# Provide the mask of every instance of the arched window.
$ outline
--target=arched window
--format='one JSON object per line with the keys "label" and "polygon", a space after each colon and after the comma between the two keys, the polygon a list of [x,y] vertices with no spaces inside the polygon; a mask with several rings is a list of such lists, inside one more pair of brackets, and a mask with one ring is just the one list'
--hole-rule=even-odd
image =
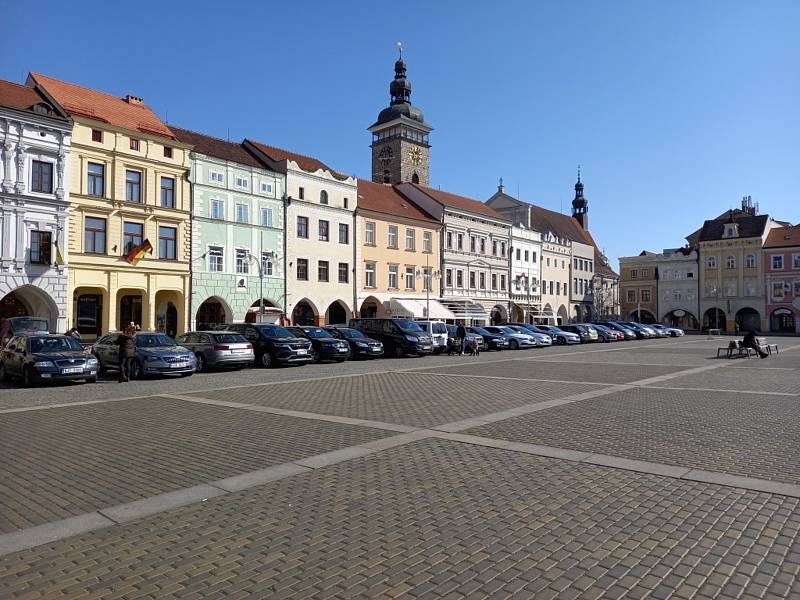
{"label": "arched window", "polygon": [[717,264],[716,257],[714,256],[709,256],[707,259],[707,268],[711,269],[715,269],[717,268]]}
{"label": "arched window", "polygon": [[323,204],[327,205],[328,203],[328,193],[324,190],[323,189],[320,193],[320,203]]}
{"label": "arched window", "polygon": [[734,269],[736,266],[736,261],[734,256],[732,255],[728,255],[726,259],[726,265],[727,269]]}
{"label": "arched window", "polygon": [[755,255],[749,253],[746,257],[746,268],[754,268],[755,266]]}
{"label": "arched window", "polygon": [[412,183],[417,184],[420,182],[418,174],[415,171],[412,176]]}

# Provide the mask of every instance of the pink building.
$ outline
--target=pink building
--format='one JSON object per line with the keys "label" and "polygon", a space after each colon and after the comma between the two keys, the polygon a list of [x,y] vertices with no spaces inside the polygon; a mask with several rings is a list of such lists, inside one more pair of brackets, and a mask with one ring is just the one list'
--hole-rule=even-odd
{"label": "pink building", "polygon": [[766,312],[769,318],[769,329],[773,332],[800,333],[800,225],[771,229],[763,247],[766,291]]}

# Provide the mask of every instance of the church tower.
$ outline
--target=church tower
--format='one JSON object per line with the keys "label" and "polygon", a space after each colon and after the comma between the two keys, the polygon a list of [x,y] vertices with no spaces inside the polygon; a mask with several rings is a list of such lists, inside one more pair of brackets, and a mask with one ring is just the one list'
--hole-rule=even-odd
{"label": "church tower", "polygon": [[583,229],[588,231],[588,202],[584,195],[584,187],[580,177],[580,166],[578,169],[578,178],[574,188],[575,190],[575,196],[572,202],[572,215],[579,223]]}
{"label": "church tower", "polygon": [[424,120],[422,111],[411,105],[411,83],[406,77],[406,65],[402,57],[402,47],[400,47],[400,57],[395,64],[395,78],[390,84],[390,106],[379,113],[377,121],[368,129],[372,134],[372,178],[374,182],[395,184],[407,182],[429,185],[429,153],[430,145],[427,137],[432,129]]}

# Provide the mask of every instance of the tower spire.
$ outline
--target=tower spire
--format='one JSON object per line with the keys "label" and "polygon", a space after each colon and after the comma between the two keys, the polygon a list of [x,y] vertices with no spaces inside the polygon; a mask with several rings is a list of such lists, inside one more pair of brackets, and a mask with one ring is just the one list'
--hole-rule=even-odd
{"label": "tower spire", "polygon": [[399,51],[399,59],[402,61],[403,46],[401,41],[398,41],[397,43]]}
{"label": "tower spire", "polygon": [[575,191],[575,195],[572,204],[572,216],[579,222],[583,229],[588,230],[588,203],[584,195],[584,185],[581,180],[581,176],[580,165],[578,165],[578,174],[577,181],[574,187]]}

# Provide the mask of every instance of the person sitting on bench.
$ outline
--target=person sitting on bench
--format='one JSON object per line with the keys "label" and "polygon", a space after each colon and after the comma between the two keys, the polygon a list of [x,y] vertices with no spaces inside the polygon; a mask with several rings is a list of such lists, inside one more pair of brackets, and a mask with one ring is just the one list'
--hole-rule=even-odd
{"label": "person sitting on bench", "polygon": [[744,337],[743,342],[743,346],[745,347],[754,349],[759,355],[761,359],[767,358],[768,353],[762,349],[754,331],[750,330]]}

